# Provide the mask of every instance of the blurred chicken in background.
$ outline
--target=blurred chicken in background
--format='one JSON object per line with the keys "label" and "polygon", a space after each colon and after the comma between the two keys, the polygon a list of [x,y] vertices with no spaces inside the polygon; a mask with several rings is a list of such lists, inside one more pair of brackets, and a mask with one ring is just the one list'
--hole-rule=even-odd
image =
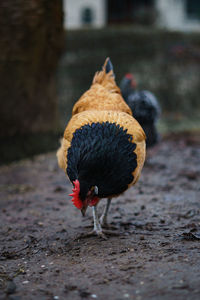
{"label": "blurred chicken in background", "polygon": [[145,90],[139,91],[135,90],[137,85],[134,77],[131,73],[127,73],[121,81],[120,86],[121,92],[124,99],[131,109],[134,117],[141,125],[146,135],[147,139],[146,141],[147,147],[151,147],[155,145],[159,140],[159,134],[156,127],[156,123],[161,113],[161,109],[159,104],[155,96],[150,92]]}

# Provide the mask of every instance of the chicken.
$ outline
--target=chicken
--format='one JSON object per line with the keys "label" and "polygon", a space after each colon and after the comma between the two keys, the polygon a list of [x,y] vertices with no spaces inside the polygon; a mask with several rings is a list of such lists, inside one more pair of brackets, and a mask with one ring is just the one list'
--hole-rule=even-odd
{"label": "chicken", "polygon": [[[136,120],[132,117],[132,113],[130,109],[123,99],[119,88],[115,82],[112,63],[108,57],[103,67],[102,71],[96,73],[90,89],[85,92],[74,106],[72,113],[72,117],[65,130],[61,145],[57,152],[58,164],[66,173],[73,185],[72,202],[84,215],[89,205],[93,210],[94,228],[91,234],[95,234],[105,238],[105,233],[111,233],[101,228],[107,225],[107,214],[112,198],[116,197],[136,183],[140,176],[144,164],[146,147],[144,131]],[[106,206],[99,221],[97,213],[97,205],[102,198],[108,198]]]}
{"label": "chicken", "polygon": [[145,90],[141,91],[136,91],[136,82],[134,76],[129,73],[125,75],[120,84],[122,95],[126,102],[128,104],[132,111],[134,118],[139,122],[143,129],[145,133],[147,138],[146,143],[148,147],[154,146],[159,140],[159,135],[156,127],[156,123],[160,115],[161,111],[160,106],[155,96],[150,92]]}

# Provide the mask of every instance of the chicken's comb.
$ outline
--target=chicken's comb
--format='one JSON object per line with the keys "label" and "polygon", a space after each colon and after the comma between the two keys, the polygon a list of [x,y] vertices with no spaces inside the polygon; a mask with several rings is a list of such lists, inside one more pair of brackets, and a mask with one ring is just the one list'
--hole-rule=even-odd
{"label": "chicken's comb", "polygon": [[72,190],[74,192],[68,195],[72,197],[72,201],[75,206],[79,209],[82,209],[83,205],[83,204],[80,198],[79,197],[80,188],[80,184],[78,180],[76,179],[77,180],[73,181],[74,187]]}
{"label": "chicken's comb", "polygon": [[130,73],[127,73],[125,76],[125,78],[131,80],[131,86],[134,88],[136,88],[137,85],[134,75]]}
{"label": "chicken's comb", "polygon": [[125,76],[125,78],[129,79],[133,79],[134,78],[133,74],[129,73],[128,72]]}

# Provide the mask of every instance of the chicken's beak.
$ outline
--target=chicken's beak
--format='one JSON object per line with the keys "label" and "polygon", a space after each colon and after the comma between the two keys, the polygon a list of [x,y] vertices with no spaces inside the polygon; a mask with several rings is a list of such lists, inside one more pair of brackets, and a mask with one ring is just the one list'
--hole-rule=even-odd
{"label": "chicken's beak", "polygon": [[84,217],[87,209],[87,206],[86,206],[82,208],[81,211],[83,217]]}

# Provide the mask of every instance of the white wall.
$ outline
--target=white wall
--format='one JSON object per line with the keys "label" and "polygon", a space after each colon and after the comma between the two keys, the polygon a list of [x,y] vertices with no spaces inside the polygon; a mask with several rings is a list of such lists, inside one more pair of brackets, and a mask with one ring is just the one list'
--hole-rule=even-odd
{"label": "white wall", "polygon": [[74,29],[83,27],[82,21],[81,18],[81,13],[84,8],[88,8],[88,7],[92,9],[94,18],[92,25],[92,27],[100,28],[106,25],[106,0],[65,0],[63,1],[64,5],[64,15],[65,13],[64,24],[65,28],[70,29]]}
{"label": "white wall", "polygon": [[155,4],[158,14],[158,18],[157,25],[160,27],[172,30],[190,31],[200,31],[200,21],[198,20],[193,20],[189,19],[186,13],[186,8],[185,10],[186,2],[188,0],[155,0]]}
{"label": "white wall", "polygon": [[[154,0],[154,4],[158,14],[157,26],[163,28],[170,30],[193,31],[200,31],[200,20],[193,20],[189,19],[186,13],[185,5],[187,0]],[[83,28],[81,17],[81,13],[83,9],[88,7],[92,9],[94,18],[93,22],[94,23],[90,25],[95,28],[101,28],[107,25],[107,0],[63,0],[64,6],[64,12],[65,16],[64,21],[65,28],[70,29],[74,29]]]}

